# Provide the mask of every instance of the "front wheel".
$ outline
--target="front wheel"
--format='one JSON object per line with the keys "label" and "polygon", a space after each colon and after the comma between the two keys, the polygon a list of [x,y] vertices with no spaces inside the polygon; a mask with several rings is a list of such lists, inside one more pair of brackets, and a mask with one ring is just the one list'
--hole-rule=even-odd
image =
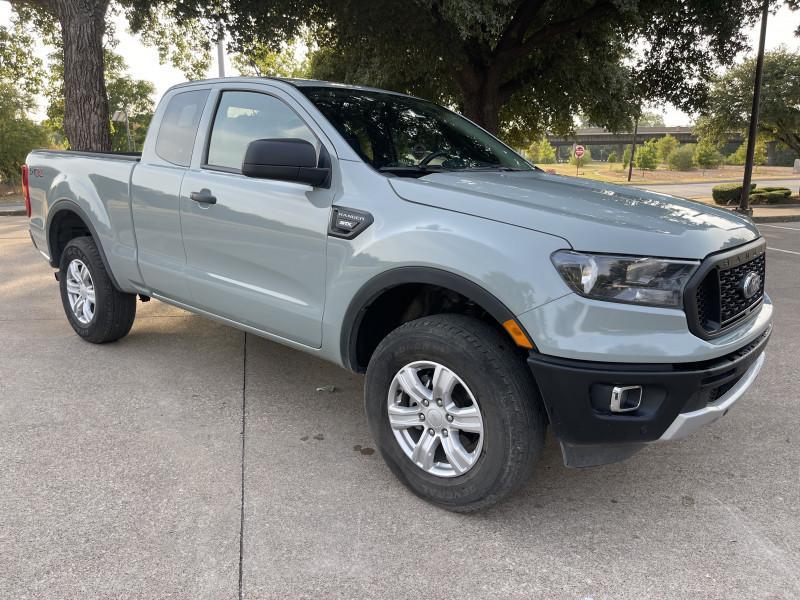
{"label": "front wheel", "polygon": [[460,315],[434,315],[404,324],[388,335],[377,348],[368,366],[365,390],[366,413],[372,434],[387,464],[399,479],[417,495],[446,509],[461,512],[480,510],[502,499],[526,482],[543,445],[546,421],[536,386],[526,364],[507,337],[486,323]]}
{"label": "front wheel", "polygon": [[115,341],[125,336],[130,330],[134,321],[136,310],[136,295],[121,292],[115,288],[103,264],[98,248],[91,237],[80,237],[69,241],[61,256],[59,278],[62,303],[70,325],[79,336],[92,343],[102,343]]}

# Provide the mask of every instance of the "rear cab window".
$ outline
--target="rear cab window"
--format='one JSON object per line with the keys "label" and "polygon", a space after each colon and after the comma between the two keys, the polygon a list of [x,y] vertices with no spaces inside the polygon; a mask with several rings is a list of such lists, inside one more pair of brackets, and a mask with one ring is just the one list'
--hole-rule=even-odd
{"label": "rear cab window", "polygon": [[210,90],[194,90],[175,94],[169,101],[161,121],[156,142],[155,152],[160,158],[174,165],[186,167],[190,165],[194,144],[201,116]]}

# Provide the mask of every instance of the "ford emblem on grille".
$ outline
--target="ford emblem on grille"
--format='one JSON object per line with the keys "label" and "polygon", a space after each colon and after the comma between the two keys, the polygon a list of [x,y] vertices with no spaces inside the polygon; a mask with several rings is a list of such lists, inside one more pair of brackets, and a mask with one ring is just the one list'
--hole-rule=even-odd
{"label": "ford emblem on grille", "polygon": [[762,282],[762,278],[758,273],[750,272],[741,280],[739,287],[742,295],[746,300],[757,294],[760,290]]}

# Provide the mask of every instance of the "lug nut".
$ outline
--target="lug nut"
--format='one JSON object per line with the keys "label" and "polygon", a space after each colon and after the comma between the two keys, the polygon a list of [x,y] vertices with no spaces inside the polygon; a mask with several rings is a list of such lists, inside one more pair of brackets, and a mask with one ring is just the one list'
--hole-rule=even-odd
{"label": "lug nut", "polygon": [[419,415],[419,419],[420,421],[424,421],[425,419],[425,415],[421,413]]}
{"label": "lug nut", "polygon": [[443,407],[443,402],[441,398],[440,398],[436,400],[437,405],[441,407],[442,405]]}
{"label": "lug nut", "polygon": [[435,434],[435,432],[433,428],[430,428],[428,431],[429,435],[434,436]]}
{"label": "lug nut", "polygon": [[447,429],[443,429],[442,432],[442,436],[444,437],[448,437],[449,433]]}
{"label": "lug nut", "polygon": [[423,405],[427,407],[429,405],[429,401],[426,399],[423,400]]}

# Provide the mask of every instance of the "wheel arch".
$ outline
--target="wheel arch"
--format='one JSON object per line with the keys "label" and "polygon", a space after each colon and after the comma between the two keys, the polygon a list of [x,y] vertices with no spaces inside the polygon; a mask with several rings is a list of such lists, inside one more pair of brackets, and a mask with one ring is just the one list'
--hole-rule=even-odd
{"label": "wheel arch", "polygon": [[48,212],[46,226],[48,251],[50,258],[50,266],[58,269],[61,256],[66,245],[72,239],[81,235],[74,235],[65,240],[59,234],[59,228],[69,223],[74,223],[74,219],[78,219],[95,242],[104,267],[116,289],[121,289],[111,269],[99,236],[95,227],[85,211],[75,202],[65,197],[52,204]]}
{"label": "wheel arch", "polygon": [[477,283],[463,276],[439,268],[420,266],[407,266],[392,269],[376,275],[364,284],[353,297],[345,313],[342,325],[340,339],[340,349],[342,362],[345,367],[355,372],[364,372],[367,366],[359,360],[358,351],[359,336],[366,315],[375,302],[397,288],[406,285],[435,286],[462,296],[484,311],[500,327],[509,320],[513,320],[527,337],[528,335],[511,310],[493,294]]}

